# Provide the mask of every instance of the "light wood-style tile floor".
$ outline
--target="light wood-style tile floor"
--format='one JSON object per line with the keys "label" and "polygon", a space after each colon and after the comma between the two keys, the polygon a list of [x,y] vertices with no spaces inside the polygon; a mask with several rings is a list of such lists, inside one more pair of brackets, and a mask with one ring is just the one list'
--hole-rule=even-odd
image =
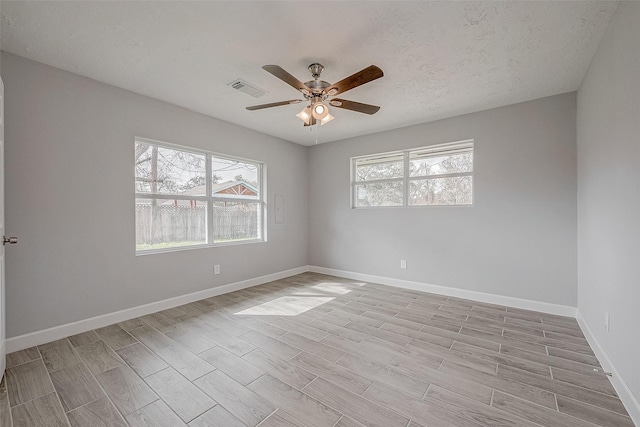
{"label": "light wood-style tile floor", "polygon": [[308,273],[182,306],[10,354],[5,379],[0,386],[0,426],[205,426],[318,427],[569,426],[634,426],[606,376],[593,370],[601,367],[574,319],[321,275]]}

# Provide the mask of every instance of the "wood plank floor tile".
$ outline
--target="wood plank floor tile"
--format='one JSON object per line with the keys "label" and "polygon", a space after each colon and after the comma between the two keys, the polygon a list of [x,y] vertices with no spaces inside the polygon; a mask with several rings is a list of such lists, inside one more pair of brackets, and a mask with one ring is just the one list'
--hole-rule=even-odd
{"label": "wood plank floor tile", "polygon": [[165,403],[160,400],[156,400],[156,401],[126,416],[126,420],[130,427],[172,427],[187,426]]}
{"label": "wood plank floor tile", "polygon": [[45,365],[48,371],[50,372],[69,366],[79,363],[81,361],[67,338],[63,339],[38,346],[40,352]]}
{"label": "wood plank floor tile", "polygon": [[176,319],[182,316],[189,314],[189,313],[180,307],[171,307],[173,308],[166,309],[159,312],[158,313],[168,318],[172,319]]}
{"label": "wood plank floor tile", "polygon": [[191,322],[190,326],[199,327],[199,331],[202,336],[216,344],[239,356],[241,356],[255,349],[255,346],[240,338],[229,333],[215,325],[216,322],[204,320],[199,318],[194,321],[198,323]]}
{"label": "wood plank floor tile", "polygon": [[335,426],[336,427],[365,427],[364,425],[346,416],[342,416],[338,422]]}
{"label": "wood plank floor tile", "polygon": [[128,320],[118,323],[117,325],[121,327],[123,330],[128,331],[147,325],[139,318],[135,318],[133,319]]}
{"label": "wood plank floor tile", "polygon": [[429,383],[422,381],[393,368],[380,365],[360,357],[348,354],[336,363],[365,377],[375,381],[387,384],[415,397],[421,398],[427,390]]}
{"label": "wood plank floor tile", "polygon": [[316,376],[288,361],[274,356],[262,351],[258,348],[252,352],[245,354],[243,358],[263,371],[285,383],[290,385],[297,389],[302,389],[313,380]]}
{"label": "wood plank floor tile", "polygon": [[480,382],[474,381],[463,376],[453,373],[447,373],[416,363],[410,358],[397,357],[390,365],[395,369],[406,374],[411,375],[427,383],[439,386],[488,405],[490,404],[493,389]]}
{"label": "wood plank floor tile", "polygon": [[11,406],[15,406],[36,398],[52,393],[54,390],[42,360],[35,360],[5,370],[6,377],[8,398]]}
{"label": "wood plank floor tile", "polygon": [[177,342],[187,349],[196,354],[206,351],[216,346],[216,344],[200,335],[197,331],[187,326],[180,326],[170,331],[165,333],[165,335]]}
{"label": "wood plank floor tile", "polygon": [[158,399],[157,395],[153,392],[145,382],[132,370],[127,366],[123,365],[95,376],[110,398],[123,415],[127,415],[137,410],[142,408]]}
{"label": "wood plank floor tile", "polygon": [[590,347],[585,337],[578,337],[561,333],[549,331],[545,331],[544,336],[548,339],[559,341],[570,342],[581,346]]}
{"label": "wood plank floor tile", "polygon": [[0,426],[4,426],[11,427],[12,423],[11,418],[11,407],[9,401],[8,393],[6,383],[6,375],[0,379]]}
{"label": "wood plank floor tile", "polygon": [[327,336],[327,333],[314,328],[308,327],[285,319],[281,317],[277,317],[275,318],[266,320],[266,322],[285,330],[292,332],[310,339],[315,341],[319,341]]}
{"label": "wood plank floor tile", "polygon": [[515,342],[518,341],[521,343],[535,343],[538,345],[551,347],[559,349],[566,350],[590,356],[594,356],[593,351],[588,346],[571,343],[573,342],[555,340],[547,338],[543,338],[508,330],[503,331],[503,338],[511,340],[503,343],[507,345],[516,346]]}
{"label": "wood plank floor tile", "polygon": [[273,338],[277,338],[288,333],[289,332],[278,327],[261,321],[255,318],[244,316],[234,316],[234,318],[237,322],[249,327],[253,330]]}
{"label": "wood plank floor tile", "polygon": [[[191,427],[245,427],[247,426],[226,410],[221,405],[217,405],[188,424]],[[259,425],[262,427],[267,426],[266,421]]]}
{"label": "wood plank floor tile", "polygon": [[117,350],[116,353],[141,377],[145,377],[168,367],[168,364],[154,353],[150,351],[143,345],[138,343]]}
{"label": "wood plank floor tile", "polygon": [[626,415],[622,415],[618,413],[607,411],[588,404],[583,403],[573,399],[564,396],[558,395],[557,400],[559,411],[561,412],[603,427],[633,427],[635,423]]}
{"label": "wood plank floor tile", "polygon": [[452,350],[458,352],[486,361],[494,362],[494,373],[498,363],[507,366],[509,366],[541,375],[550,376],[550,371],[549,366],[514,357],[500,353],[497,353],[459,342],[455,342],[452,347]]}
{"label": "wood plank floor tile", "polygon": [[[388,331],[410,338],[438,345],[449,349],[455,340],[452,338],[458,338],[460,334],[454,334],[447,331],[441,330],[436,331],[436,333],[429,333],[422,331],[418,331],[393,324],[387,323],[381,326],[381,329]],[[499,345],[491,343],[487,343],[484,345],[494,348],[498,349]],[[450,337],[442,337],[446,333]],[[435,330],[439,328],[431,328]],[[412,341],[410,339],[407,343]]]}
{"label": "wood plank floor tile", "polygon": [[174,341],[152,328],[145,326],[130,331],[136,338],[189,380],[192,381],[209,372],[213,371],[215,368],[205,361],[184,348]]}
{"label": "wood plank floor tile", "polygon": [[276,410],[276,407],[271,404],[265,399],[252,391],[251,386],[248,388],[241,385],[220,371],[216,370],[198,379],[193,383],[196,385],[219,404],[223,406],[226,410],[248,426],[256,425]]}
{"label": "wood plank floor tile", "polygon": [[[265,371],[256,365],[250,363],[246,360],[220,347],[216,346],[215,347],[200,354],[200,357],[239,383],[245,386],[263,375]],[[245,354],[245,358],[252,353],[252,352]],[[259,349],[253,350],[258,351]]]}
{"label": "wood plank floor tile", "polygon": [[594,425],[570,416],[566,415],[560,412],[527,402],[521,399],[496,391],[492,402],[492,406],[519,417],[540,425],[548,427],[554,427],[558,426],[569,427],[589,427]]}
{"label": "wood plank floor tile", "polygon": [[380,405],[374,403],[369,400],[341,388],[321,378],[318,378],[305,388],[304,392],[310,396],[336,409],[345,415],[357,421],[369,426],[391,427],[396,426],[406,426],[409,420],[405,417]]}
{"label": "wood plank floor tile", "polygon": [[509,367],[499,366],[498,371],[498,376],[502,378],[508,379],[530,385],[546,391],[573,398],[582,402],[591,404],[623,415],[627,414],[623,405],[618,398],[573,385],[563,382],[540,376]]}
{"label": "wood plank floor tile", "polygon": [[141,316],[139,319],[147,325],[161,332],[167,332],[175,328],[178,323],[174,320],[169,318],[159,313],[154,313],[149,315]]}
{"label": "wood plank floor tile", "polygon": [[437,327],[455,333],[459,333],[463,326],[458,325],[442,316],[434,315],[428,320],[429,326]]}
{"label": "wood plank floor tile", "polygon": [[78,334],[68,337],[68,339],[75,348],[82,345],[90,344],[99,340],[100,340],[99,336],[93,331],[90,331]]}
{"label": "wood plank floor tile", "polygon": [[[505,330],[501,336],[479,331],[474,329],[463,327],[460,332],[460,335],[474,337],[483,339],[489,342],[501,345],[507,345],[539,353],[546,354],[546,349],[544,344],[531,342],[539,337],[529,335],[516,333]],[[521,340],[513,337],[532,337],[531,340],[526,339]],[[458,339],[458,341],[464,341],[462,339]]]}
{"label": "wood plank floor tile", "polygon": [[279,410],[271,415],[260,424],[260,427],[298,427],[302,424],[299,421],[295,420],[291,417],[287,418],[283,416],[282,411]]}
{"label": "wood plank floor tile", "polygon": [[[493,361],[488,361],[468,354],[468,352],[462,352],[446,348],[420,340],[412,340],[406,347],[410,349],[416,349],[439,357],[477,370],[485,373],[494,374],[497,368],[497,363]],[[480,347],[473,346],[474,348],[483,349]]]}
{"label": "wood plank floor tile", "polygon": [[186,423],[191,421],[216,405],[207,395],[172,368],[168,368],[147,377],[145,381],[168,406]]}
{"label": "wood plank floor tile", "polygon": [[266,352],[278,357],[288,360],[300,353],[300,349],[291,346],[283,342],[255,331],[253,331],[241,336],[241,338]]}
{"label": "wood plank floor tile", "polygon": [[580,374],[557,368],[551,368],[552,374],[554,379],[560,381],[579,386],[595,391],[617,397],[618,396],[607,376],[601,373]]}
{"label": "wood plank floor tile", "polygon": [[75,349],[79,355],[91,372],[92,374],[96,375],[119,366],[125,362],[109,347],[101,340],[93,343],[80,346]]}
{"label": "wood plank floor tile", "polygon": [[330,334],[356,342],[360,342],[368,336],[362,333],[355,330],[322,321],[316,320],[308,324],[308,326],[321,330]]}
{"label": "wood plank floor tile", "polygon": [[248,386],[250,389],[272,403],[274,406],[282,409],[296,418],[304,421],[305,424],[310,427],[332,427],[342,415],[307,394],[299,391],[271,376],[267,374]]}
{"label": "wood plank floor tile", "polygon": [[[374,316],[379,315],[378,313],[366,312],[361,315],[354,314],[350,312],[343,310],[337,309],[333,309],[326,315],[317,320],[324,320],[335,324],[339,326],[344,326],[351,321],[356,321],[376,328],[382,325],[384,322],[376,319],[370,316],[366,316],[366,314]],[[339,319],[337,320],[329,320],[331,319]]]}
{"label": "wood plank floor tile", "polygon": [[383,351],[376,353],[372,353],[358,343],[335,335],[330,335],[322,341],[322,343],[345,352],[365,357],[369,357],[370,360],[386,365],[396,356],[396,353],[391,351]]}
{"label": "wood plank floor tile", "polygon": [[431,403],[461,417],[478,423],[482,425],[489,425],[517,427],[538,427],[537,425],[525,419],[466,398],[458,394],[448,391],[437,386],[434,386],[429,388],[423,400]]}
{"label": "wood plank floor tile", "polygon": [[[553,392],[532,386],[527,383],[518,382],[518,379],[509,378],[488,374],[445,360],[441,366],[440,371],[447,373],[457,374],[470,380],[516,396],[549,408],[556,408],[556,403]],[[507,370],[512,368],[503,368]],[[536,375],[528,373],[527,375]]]}
{"label": "wood plank floor tile", "polygon": [[562,349],[555,347],[548,347],[547,350],[549,355],[561,358],[580,363],[591,365],[600,368],[600,364],[595,356],[592,356]]}
{"label": "wood plank floor tile", "polygon": [[332,363],[308,353],[303,352],[291,359],[293,364],[317,376],[324,378],[345,389],[361,395],[371,384],[372,380],[365,377],[339,365]]}
{"label": "wood plank floor tile", "polygon": [[103,397],[67,413],[71,427],[84,427],[88,426],[97,427],[126,427],[127,425],[123,418],[107,397]]}
{"label": "wood plank floor tile", "polygon": [[365,324],[354,322],[353,321],[344,326],[345,328],[357,331],[371,337],[373,337],[399,345],[403,346],[409,343],[412,339],[406,336],[391,332],[383,328],[375,328],[371,326]]}
{"label": "wood plank floor tile", "polygon": [[445,426],[468,427],[480,427],[480,425],[457,415],[441,409],[436,405],[415,398],[385,385],[379,383],[375,383],[365,392],[364,396],[380,405],[390,408],[399,413],[411,419],[428,426]]}
{"label": "wood plank floor tile", "polygon": [[37,347],[32,347],[27,349],[7,354],[6,357],[6,368],[8,368],[39,359],[41,358],[40,354]]}
{"label": "wood plank floor tile", "polygon": [[63,408],[67,412],[105,396],[95,379],[83,363],[74,365],[63,368],[50,374],[54,386],[60,398]]}
{"label": "wood plank floor tile", "polygon": [[14,427],[31,427],[35,426],[58,427],[64,427],[68,426],[67,419],[58,399],[55,393],[50,393],[12,408],[11,413]]}
{"label": "wood plank floor tile", "polygon": [[[201,300],[10,354],[5,382],[0,381],[0,423],[8,424],[11,412],[31,410],[36,418],[40,415],[31,407],[49,395],[57,399],[60,410],[86,402],[66,413],[71,425],[123,425],[148,426],[218,426],[279,427],[306,426],[357,427],[393,424],[401,418],[405,427],[490,426],[631,426],[631,421],[607,377],[592,370],[601,367],[575,319],[544,313],[312,273],[304,273],[258,286]],[[143,378],[159,391],[159,398]],[[54,379],[61,393],[51,386]]]}
{"label": "wood plank floor tile", "polygon": [[278,338],[281,341],[294,347],[305,351],[314,355],[325,359],[329,361],[334,362],[343,356],[345,352],[307,338],[292,332],[290,332]]}
{"label": "wood plank floor tile", "polygon": [[578,373],[589,374],[593,373],[593,370],[595,366],[581,363],[566,359],[553,356],[549,356],[512,347],[506,346],[501,346],[500,354],[511,356],[516,358],[534,362],[545,366],[556,367]]}
{"label": "wood plank floor tile", "polygon": [[97,329],[95,331],[105,343],[109,345],[113,350],[116,350],[139,342],[118,325],[111,325],[109,326]]}
{"label": "wood plank floor tile", "polygon": [[[372,337],[364,340],[356,345],[364,352],[360,354],[366,359],[374,361],[369,355],[381,353],[390,355],[394,358],[398,356],[410,357],[417,363],[436,369],[440,366],[444,358],[441,354],[437,355],[413,346],[401,346],[380,340]],[[435,346],[443,352],[447,352],[447,349]],[[385,362],[381,364],[387,365]]]}

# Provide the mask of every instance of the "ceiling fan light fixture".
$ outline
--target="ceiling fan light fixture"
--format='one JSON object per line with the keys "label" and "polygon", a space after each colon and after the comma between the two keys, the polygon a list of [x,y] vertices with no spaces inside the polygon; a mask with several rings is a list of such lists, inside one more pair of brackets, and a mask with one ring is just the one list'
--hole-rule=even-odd
{"label": "ceiling fan light fixture", "polygon": [[299,112],[296,116],[301,119],[304,123],[308,125],[310,121],[312,115],[311,112],[311,108],[310,106],[306,106],[303,110]]}
{"label": "ceiling fan light fixture", "polygon": [[329,112],[324,118],[320,120],[320,124],[323,125],[329,122],[334,119],[334,115],[333,117]]}
{"label": "ceiling fan light fixture", "polygon": [[313,117],[317,120],[321,120],[325,118],[329,113],[328,107],[321,102],[317,102],[312,105],[312,113]]}

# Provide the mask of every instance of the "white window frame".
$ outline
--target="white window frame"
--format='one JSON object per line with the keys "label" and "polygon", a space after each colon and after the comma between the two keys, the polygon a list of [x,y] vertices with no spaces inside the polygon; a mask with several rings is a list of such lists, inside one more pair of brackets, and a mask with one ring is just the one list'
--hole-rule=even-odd
{"label": "white window frame", "polygon": [[[411,181],[429,179],[447,178],[463,176],[470,176],[473,182],[475,167],[475,144],[473,139],[465,140],[395,151],[385,152],[353,157],[350,160],[350,191],[351,209],[405,208],[446,207],[468,207],[473,206],[475,199],[475,185],[472,184],[472,202],[469,204],[429,205],[409,205],[409,190]],[[414,152],[428,152],[435,156],[439,154],[443,155],[454,154],[458,152],[470,151],[474,154],[474,166],[470,172],[431,175],[410,177],[410,155]],[[392,206],[357,206],[357,186],[366,184],[385,183],[391,182],[403,182],[403,201],[402,205]],[[356,165],[358,160],[367,159],[383,156],[394,156],[392,155],[403,156],[403,177],[361,181],[356,181],[357,177]]]}
{"label": "white window frame", "polygon": [[[207,243],[158,249],[136,249],[136,255],[141,255],[213,247],[267,242],[266,223],[266,163],[259,161],[200,149],[141,137],[134,137],[134,144],[141,143],[169,149],[182,151],[205,156],[205,170],[206,196],[171,194],[156,194],[135,192],[135,182],[136,174],[134,166],[134,210],[136,199],[179,200],[195,200],[205,202],[207,211],[206,218],[206,229]],[[259,207],[258,230],[259,237],[255,239],[246,239],[234,241],[214,242],[213,215],[213,202],[218,201],[229,201],[239,202],[257,203]],[[258,166],[257,176],[259,177],[258,192],[258,198],[247,198],[240,195],[229,195],[233,197],[212,196],[212,161],[213,157],[223,159],[240,161],[254,164]]]}

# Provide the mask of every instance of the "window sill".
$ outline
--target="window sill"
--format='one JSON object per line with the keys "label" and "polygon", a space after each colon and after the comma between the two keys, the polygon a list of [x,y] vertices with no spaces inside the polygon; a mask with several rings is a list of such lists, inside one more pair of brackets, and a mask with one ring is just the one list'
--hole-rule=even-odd
{"label": "window sill", "polygon": [[221,242],[210,244],[191,245],[187,246],[181,246],[166,248],[158,249],[136,250],[135,253],[136,256],[140,256],[156,254],[190,250],[205,249],[228,246],[232,246],[249,244],[260,243],[266,243],[266,239],[248,239],[246,240],[242,240],[225,242]]}

